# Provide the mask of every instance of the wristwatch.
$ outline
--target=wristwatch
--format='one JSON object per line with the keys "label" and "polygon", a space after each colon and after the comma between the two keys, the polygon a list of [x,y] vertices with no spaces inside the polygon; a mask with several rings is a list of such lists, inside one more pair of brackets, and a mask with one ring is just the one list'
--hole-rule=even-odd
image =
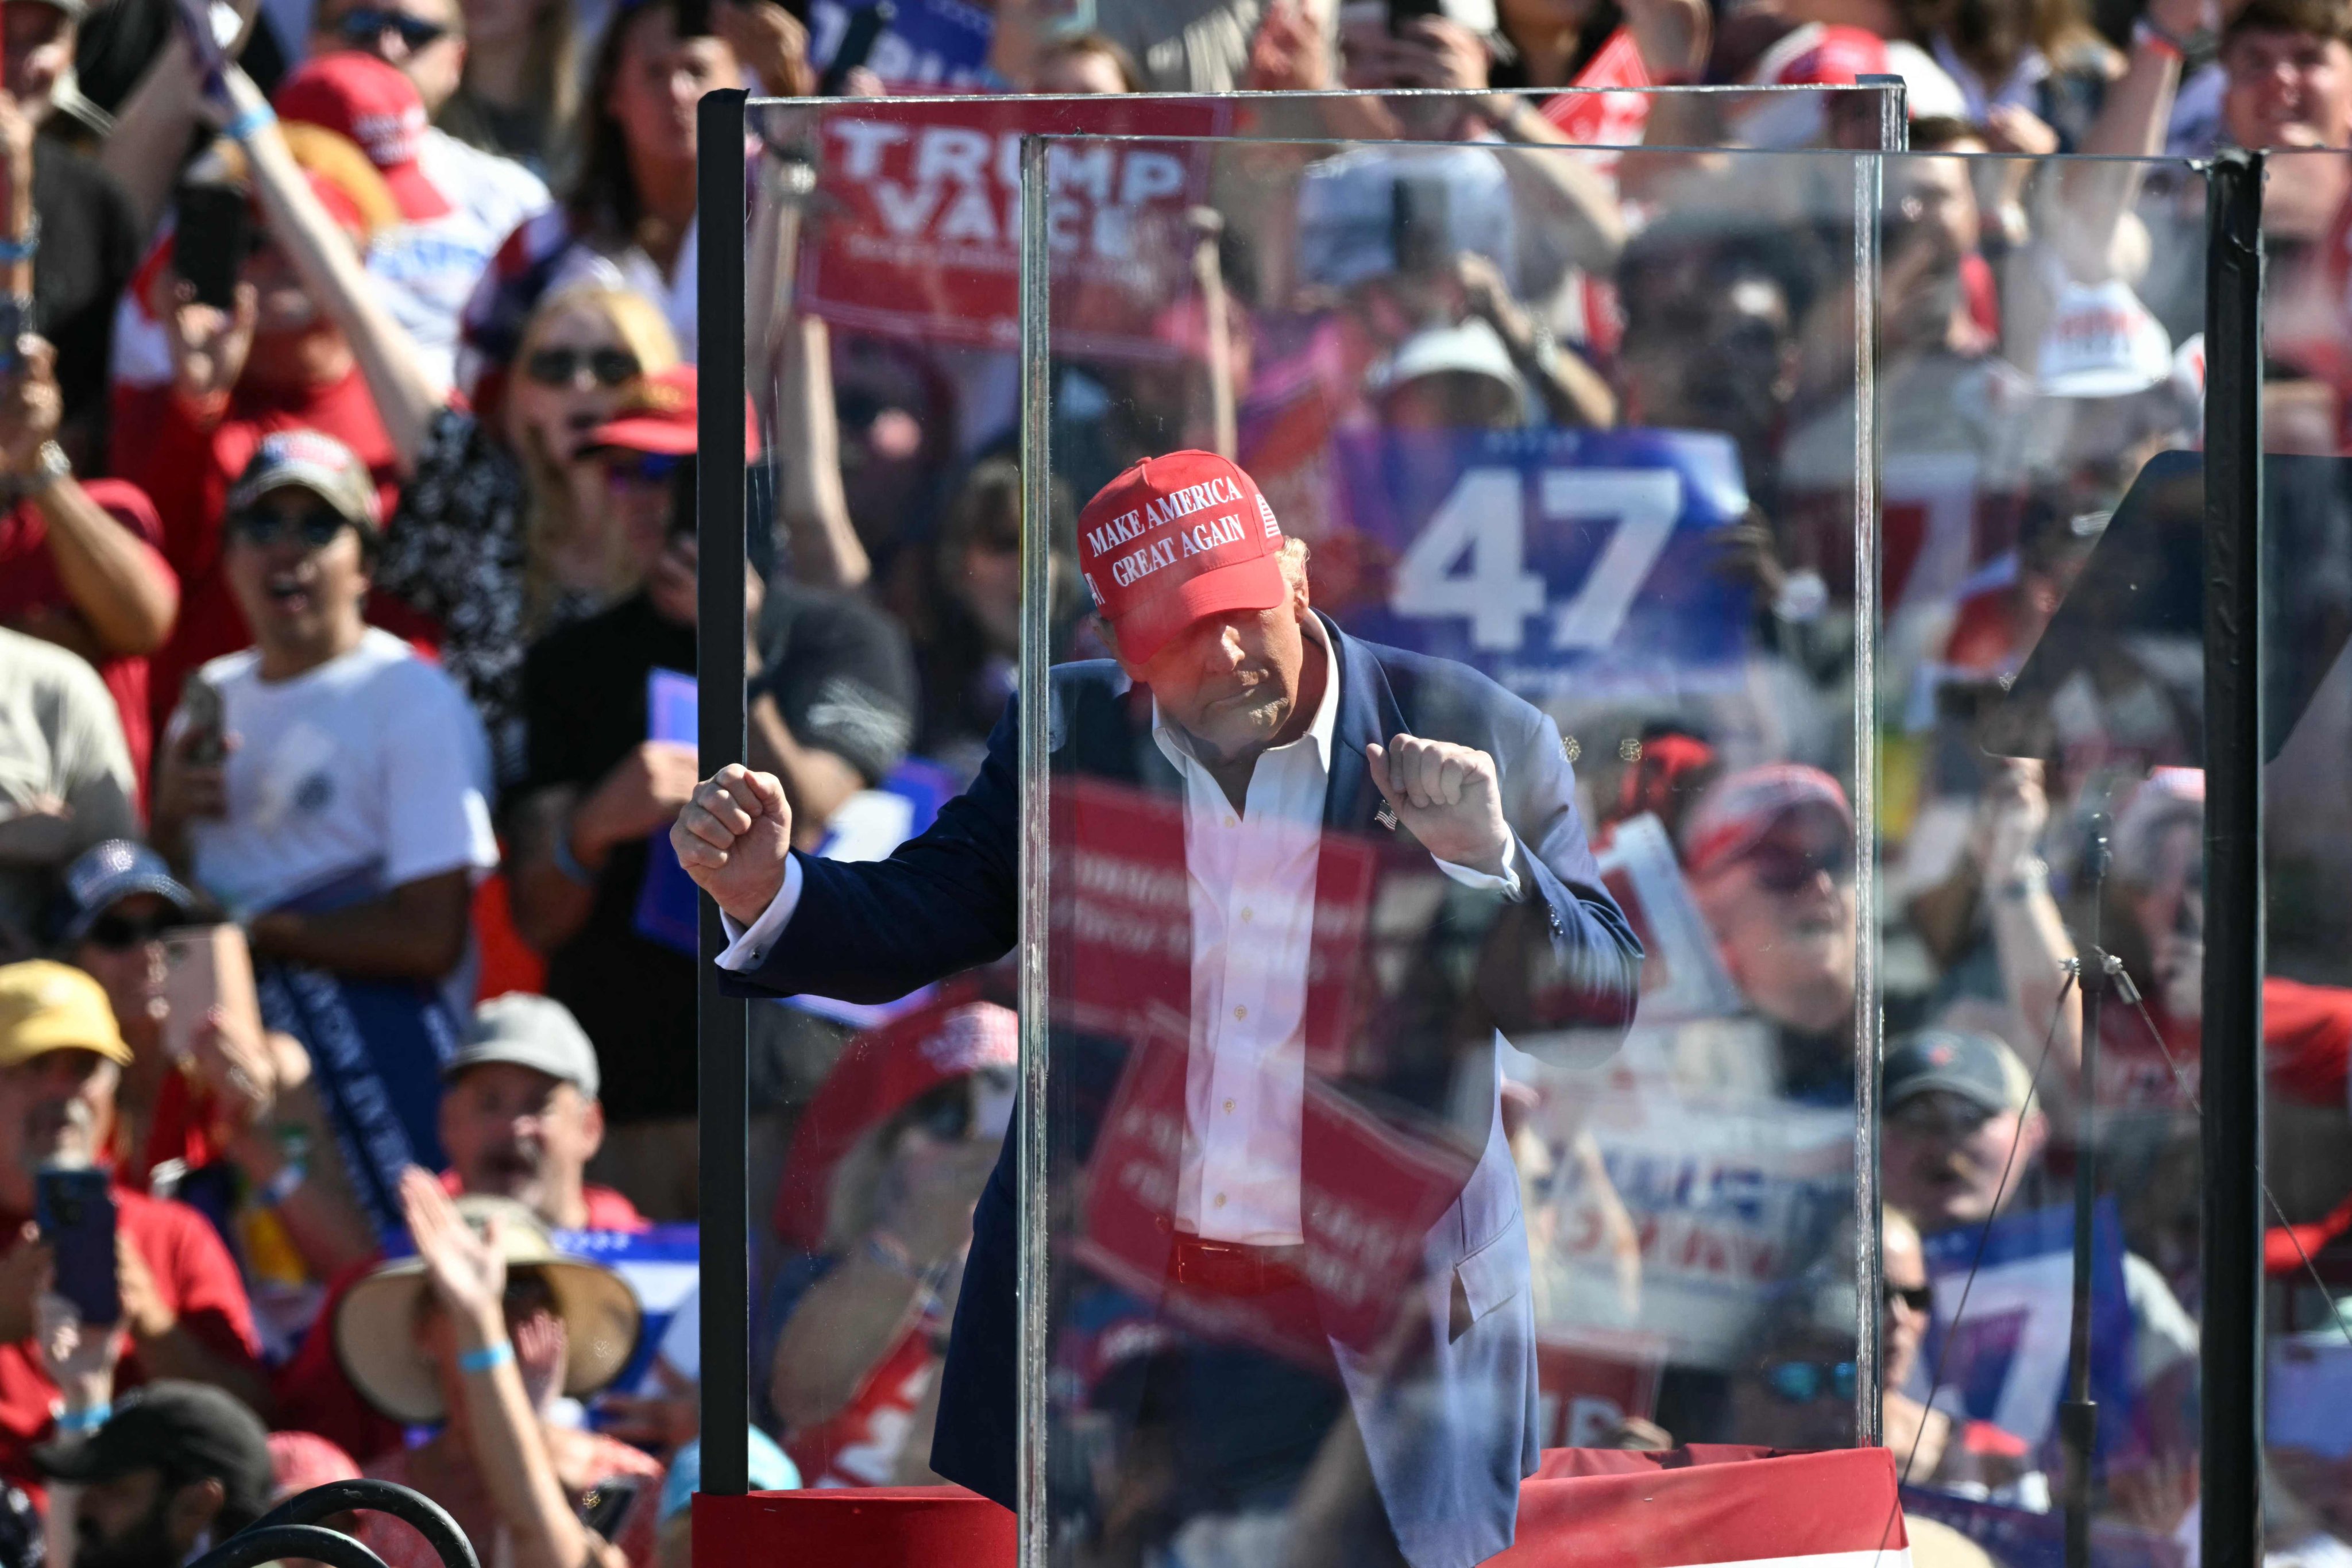
{"label": "wristwatch", "polygon": [[45,440],[37,451],[31,470],[19,479],[19,493],[28,499],[45,493],[59,480],[73,476],[73,464],[56,440]]}

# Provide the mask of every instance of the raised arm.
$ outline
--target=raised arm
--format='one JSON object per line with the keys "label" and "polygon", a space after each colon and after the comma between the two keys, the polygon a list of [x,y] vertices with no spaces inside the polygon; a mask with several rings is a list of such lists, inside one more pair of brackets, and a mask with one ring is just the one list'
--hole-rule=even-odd
{"label": "raised arm", "polygon": [[446,395],[425,372],[410,337],[390,313],[348,237],[319,201],[258,91],[241,70],[231,69],[227,79],[234,128],[240,129],[257,194],[271,232],[314,298],[349,341],[394,450],[396,465],[404,479],[414,471],[434,418],[446,403]]}
{"label": "raised arm", "polygon": [[947,804],[930,828],[879,862],[846,864],[803,856],[791,849],[792,813],[779,780],[736,764],[700,784],[670,835],[681,862],[744,935],[721,963],[730,994],[757,995],[823,994],[857,1002],[891,1001],[925,984],[1002,956],[1017,936],[1016,718],[1009,704],[979,775],[967,792]]}

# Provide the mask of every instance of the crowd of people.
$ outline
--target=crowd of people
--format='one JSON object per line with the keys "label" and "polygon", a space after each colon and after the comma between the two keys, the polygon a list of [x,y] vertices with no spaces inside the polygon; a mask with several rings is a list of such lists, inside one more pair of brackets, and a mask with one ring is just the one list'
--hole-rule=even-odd
{"label": "crowd of people", "polygon": [[[2068,1247],[2067,1184],[2094,1153],[2103,1188],[2101,1516],[2145,1550],[2193,1555],[2201,868],[2195,632],[2066,608],[2110,531],[2158,550],[2202,427],[2203,155],[2273,148],[2265,408],[2277,450],[2335,456],[2352,427],[2352,6],[2340,0],[1218,0],[904,5],[877,30],[842,0],[260,0],[194,41],[163,0],[6,0],[0,60],[0,1563],[164,1568],[321,1479],[383,1475],[431,1495],[499,1563],[681,1563],[697,1464],[695,1305],[650,1302],[579,1237],[640,1235],[695,1217],[697,900],[665,835],[696,784],[698,338],[732,317],[697,310],[696,100],[713,87],[835,102],[751,110],[746,733],[809,853],[884,854],[974,774],[1013,694],[1023,634],[1023,366],[1013,350],[1012,93],[1184,95],[1042,126],[1171,139],[1061,170],[1095,220],[1055,288],[1048,483],[1055,658],[1106,652],[1071,514],[1137,457],[1189,447],[1239,461],[1306,555],[1314,602],[1349,632],[1471,661],[1558,722],[1603,865],[1652,953],[1634,1034],[1605,1067],[1523,1039],[1504,1090],[1547,1342],[1622,1373],[1603,1397],[1546,1361],[1547,1444],[1829,1446],[1853,1439],[1853,1139],[1858,996],[1883,1007],[1885,1431],[1920,1508],[2032,1565],[1965,1510],[2053,1508],[2058,1373],[2019,1351],[2066,1309],[2031,1266]],[[972,1217],[1014,1108],[1013,980],[984,970],[887,1008],[751,1005],[756,1485],[920,1483]],[[2340,696],[2314,671],[2307,733],[2281,758],[2267,1020],[2279,1353],[2337,1354],[2352,1010]],[[2273,1547],[2319,1562],[2352,1556],[2352,1425],[2278,1436]],[[1867,399],[1882,447],[1876,626],[1854,614],[1855,430]],[[1851,157],[1882,135],[1866,76],[1901,78],[1909,124],[1874,217],[1857,219]],[[1071,1409],[1121,1375],[1118,1323],[1070,1326]],[[1100,1497],[1099,1561],[1157,1561],[1148,1499]],[[2095,937],[2121,962],[2087,1083],[2081,964]],[[433,1561],[407,1527],[373,1515],[354,1528],[390,1563]],[[1875,692],[1874,788],[1857,790],[1856,691]],[[1875,289],[1874,385],[1854,376],[1862,289]],[[1675,98],[1685,84],[1848,90]],[[110,1269],[75,1247],[99,1215]]]}

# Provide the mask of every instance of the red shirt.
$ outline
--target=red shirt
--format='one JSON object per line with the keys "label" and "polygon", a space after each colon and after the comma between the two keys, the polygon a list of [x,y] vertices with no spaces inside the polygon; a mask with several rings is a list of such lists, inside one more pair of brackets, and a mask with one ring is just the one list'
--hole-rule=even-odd
{"label": "red shirt", "polygon": [[[379,1265],[378,1258],[351,1267],[331,1283],[316,1322],[291,1360],[278,1371],[276,1388],[280,1428],[312,1431],[338,1444],[362,1464],[401,1447],[403,1428],[368,1405],[348,1380],[333,1345],[332,1324],[343,1296]],[[650,1229],[650,1225],[624,1194],[607,1187],[583,1186],[587,1229],[634,1232]],[[454,1195],[459,1192],[454,1173],[444,1173],[443,1184]]]}
{"label": "red shirt", "polygon": [[393,446],[357,369],[325,387],[299,390],[238,384],[224,418],[208,426],[171,387],[117,386],[115,395],[116,463],[152,500],[162,525],[163,554],[181,577],[184,596],[173,637],[151,662],[150,697],[153,725],[159,731],[176,705],[186,675],[207,659],[248,647],[252,639],[221,569],[222,528],[227,490],[266,435],[292,428],[313,428],[346,443],[368,466],[378,485],[383,515],[390,516],[397,488]]}
{"label": "red shirt", "polygon": [[[2268,976],[2263,989],[2265,1071],[2270,1091],[2287,1100],[2343,1111],[2352,1110],[2352,989],[2310,984],[2278,976]],[[2103,1016],[2100,1092],[2102,1104],[2126,1109],[2186,1110],[2185,1093],[2201,1093],[2200,1031],[2197,1020],[2175,1020],[2164,1010],[2160,994],[2147,998],[2149,1017],[2163,1035],[2162,1046],[2151,1040],[2137,1009],[2110,1006]]]}
{"label": "red shirt", "polygon": [[[164,1301],[192,1336],[215,1353],[258,1370],[258,1345],[248,1300],[234,1263],[212,1225],[192,1207],[119,1188],[114,1194],[120,1229],[141,1253]],[[57,1391],[29,1341],[0,1346],[0,1476],[23,1486],[37,1487],[40,1480],[30,1461],[30,1447],[51,1436]],[[133,1347],[117,1371],[117,1388],[135,1385],[148,1377]],[[12,1235],[24,1225],[24,1216],[0,1215],[0,1228]]]}
{"label": "red shirt", "polygon": [[[0,623],[17,626],[39,612],[74,609],[47,542],[47,518],[29,500],[0,516]],[[112,657],[96,664],[119,710],[134,773],[143,796],[152,747],[148,656]],[[153,504],[136,486],[119,479],[93,479],[81,481],[89,498],[134,536],[152,571],[177,582],[163,551],[163,529]]]}

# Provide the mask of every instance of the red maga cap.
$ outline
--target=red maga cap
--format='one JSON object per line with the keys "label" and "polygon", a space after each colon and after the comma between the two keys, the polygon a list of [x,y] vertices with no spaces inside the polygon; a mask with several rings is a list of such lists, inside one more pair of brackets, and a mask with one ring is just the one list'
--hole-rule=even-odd
{"label": "red maga cap", "polygon": [[[688,363],[641,377],[613,417],[592,432],[588,446],[661,455],[692,456],[698,447],[698,378],[696,365]],[[745,402],[745,461],[757,462],[761,449],[756,415],[747,395]]]}
{"label": "red maga cap", "polygon": [[438,218],[453,211],[451,204],[425,174],[419,163],[419,149],[429,121],[415,88],[397,67],[357,51],[340,51],[310,60],[287,77],[278,87],[272,104],[284,120],[316,124],[355,142],[382,174],[404,218],[415,223]]}
{"label": "red maga cap", "polygon": [[1097,604],[1115,630],[1121,656],[1133,666],[1144,663],[1194,621],[1226,612],[1267,610],[1284,604],[1290,595],[1277,559],[1284,538],[1272,510],[1249,476],[1232,461],[1211,453],[1189,449],[1139,461],[1109,483],[1085,507],[1077,525],[1079,565]]}

